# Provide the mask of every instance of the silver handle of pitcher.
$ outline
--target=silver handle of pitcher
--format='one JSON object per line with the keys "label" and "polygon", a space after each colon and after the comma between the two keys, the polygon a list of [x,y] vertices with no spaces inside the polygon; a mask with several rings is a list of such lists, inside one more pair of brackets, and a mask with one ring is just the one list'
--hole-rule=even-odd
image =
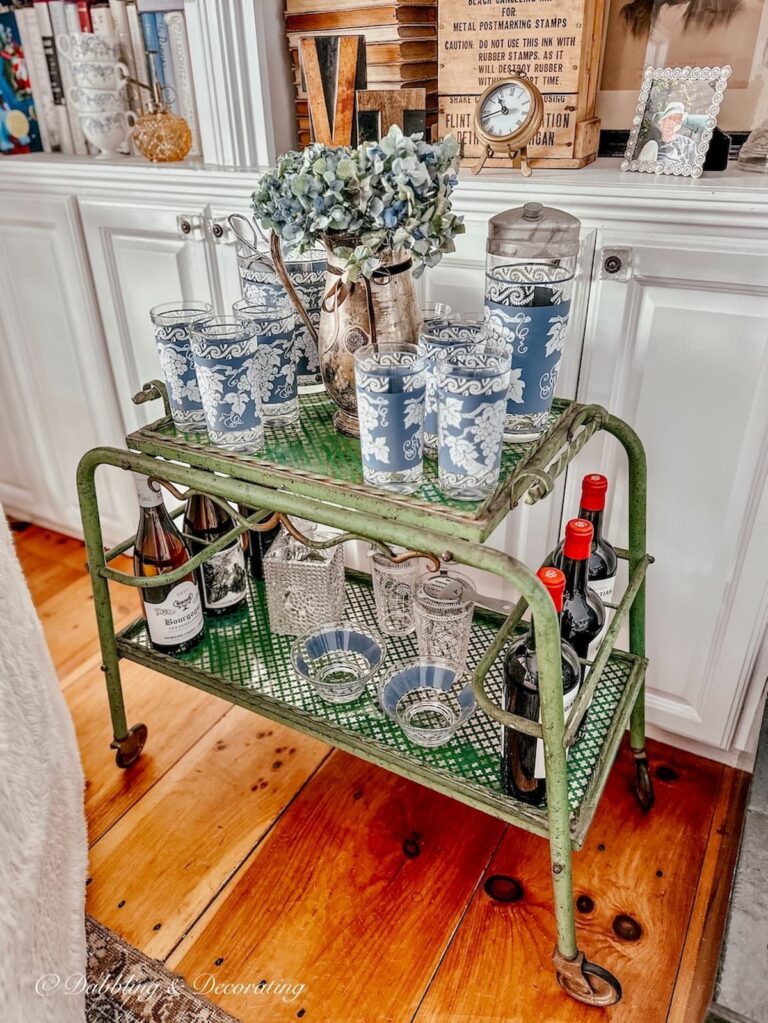
{"label": "silver handle of pitcher", "polygon": [[286,269],[282,254],[280,240],[274,231],[270,231],[270,250],[275,270],[303,322],[316,345],[319,345],[318,333],[294,286]]}

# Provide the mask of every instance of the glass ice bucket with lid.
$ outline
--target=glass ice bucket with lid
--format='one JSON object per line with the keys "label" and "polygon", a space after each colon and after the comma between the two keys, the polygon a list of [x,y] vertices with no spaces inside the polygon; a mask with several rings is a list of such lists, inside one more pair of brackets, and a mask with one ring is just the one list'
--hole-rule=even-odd
{"label": "glass ice bucket with lid", "polygon": [[535,203],[528,204],[502,212],[489,221],[487,245],[484,338],[507,348],[511,354],[511,375],[504,439],[520,442],[536,441],[545,428],[557,384],[566,337],[579,250],[580,220],[562,211]]}

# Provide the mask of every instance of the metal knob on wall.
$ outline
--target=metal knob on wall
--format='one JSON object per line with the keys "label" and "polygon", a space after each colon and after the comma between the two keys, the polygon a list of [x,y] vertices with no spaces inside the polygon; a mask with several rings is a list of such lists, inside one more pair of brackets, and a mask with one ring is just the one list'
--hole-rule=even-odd
{"label": "metal knob on wall", "polygon": [[632,275],[632,250],[628,248],[603,248],[599,254],[599,278],[603,280],[610,280],[627,281]]}
{"label": "metal knob on wall", "polygon": [[176,217],[178,233],[183,237],[198,240],[203,239],[203,216],[196,214],[183,214]]}
{"label": "metal knob on wall", "polygon": [[232,244],[235,240],[235,235],[228,221],[227,216],[222,218],[206,218],[206,227],[208,232],[215,244]]}

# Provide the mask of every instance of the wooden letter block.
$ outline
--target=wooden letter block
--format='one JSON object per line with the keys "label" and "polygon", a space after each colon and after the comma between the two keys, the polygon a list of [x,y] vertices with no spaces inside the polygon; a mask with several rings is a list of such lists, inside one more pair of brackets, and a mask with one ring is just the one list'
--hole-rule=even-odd
{"label": "wooden letter block", "polygon": [[355,105],[356,91],[366,85],[365,50],[364,36],[307,36],[300,40],[301,67],[306,86],[313,141],[337,146],[354,144],[356,140]]}
{"label": "wooden letter block", "polygon": [[393,124],[401,128],[405,134],[426,133],[426,90],[422,88],[397,90],[363,90],[357,92],[357,124],[359,141],[375,141],[386,135]]}

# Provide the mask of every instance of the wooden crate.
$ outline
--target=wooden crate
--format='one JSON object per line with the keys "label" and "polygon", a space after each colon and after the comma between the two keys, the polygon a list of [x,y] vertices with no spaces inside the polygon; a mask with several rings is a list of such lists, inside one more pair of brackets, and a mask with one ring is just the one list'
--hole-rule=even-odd
{"label": "wooden crate", "polygon": [[[544,122],[528,151],[532,167],[579,168],[595,160],[599,139],[599,120],[594,117],[602,45],[604,0],[531,0],[521,3],[514,0],[439,0],[438,33],[438,85],[439,103],[438,132],[441,136],[452,132],[463,145],[463,164],[474,164],[484,150],[472,127],[476,100],[493,81],[504,79],[522,68],[544,97]],[[509,159],[497,158],[488,161],[488,166],[511,166]]]}

